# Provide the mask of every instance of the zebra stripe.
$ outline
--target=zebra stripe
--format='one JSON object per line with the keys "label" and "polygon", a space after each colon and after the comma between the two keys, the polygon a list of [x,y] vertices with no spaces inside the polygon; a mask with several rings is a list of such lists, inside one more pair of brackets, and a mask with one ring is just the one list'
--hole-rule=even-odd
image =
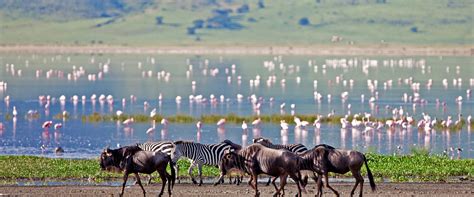
{"label": "zebra stripe", "polygon": [[137,146],[143,150],[147,151],[158,152],[162,152],[166,154],[171,156],[172,151],[174,147],[174,143],[170,141],[162,141],[158,142],[152,142],[138,143]]}
{"label": "zebra stripe", "polygon": [[229,149],[233,150],[233,147],[227,143],[211,144],[203,144],[191,142],[176,142],[176,150],[179,150],[183,156],[191,160],[195,161],[199,161],[201,164],[213,166],[217,166],[224,154],[225,150]]}
{"label": "zebra stripe", "polygon": [[203,184],[202,177],[202,165],[208,165],[217,167],[226,150],[234,150],[239,149],[240,145],[235,146],[236,144],[232,143],[228,143],[231,142],[227,140],[222,142],[218,144],[202,144],[193,142],[189,142],[179,141],[174,142],[175,146],[175,150],[172,155],[172,160],[177,160],[182,156],[187,158],[191,160],[191,164],[188,170],[190,176],[193,183],[197,183],[194,178],[192,174],[192,170],[196,164],[198,168],[198,175],[200,179],[199,185]]}

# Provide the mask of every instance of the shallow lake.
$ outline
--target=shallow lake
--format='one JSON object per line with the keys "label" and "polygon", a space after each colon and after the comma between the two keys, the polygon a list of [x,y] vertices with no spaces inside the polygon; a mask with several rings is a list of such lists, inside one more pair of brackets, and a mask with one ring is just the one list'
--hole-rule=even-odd
{"label": "shallow lake", "polygon": [[[105,146],[114,147],[153,140],[191,140],[203,143],[216,143],[227,138],[237,143],[247,145],[257,136],[269,137],[274,143],[302,143],[310,147],[320,143],[325,143],[338,147],[387,154],[408,154],[414,149],[425,149],[434,154],[442,154],[445,150],[447,155],[453,157],[474,158],[472,129],[465,125],[459,130],[434,129],[427,132],[416,127],[372,130],[348,128],[342,130],[341,125],[323,124],[319,130],[311,126],[302,129],[292,126],[287,130],[281,130],[280,125],[265,123],[256,128],[250,127],[247,131],[243,131],[240,124],[226,124],[224,128],[219,128],[214,124],[204,124],[201,131],[197,132],[195,124],[183,124],[171,123],[165,128],[159,124],[154,132],[147,134],[150,123],[134,123],[129,126],[114,122],[84,122],[81,117],[95,113],[114,115],[118,109],[127,114],[149,114],[155,107],[159,115],[168,116],[179,114],[193,115],[197,120],[203,114],[235,114],[243,116],[262,114],[319,114],[323,115],[368,114],[375,118],[392,118],[394,109],[404,109],[404,116],[410,116],[417,120],[423,119],[422,112],[441,121],[451,116],[453,121],[457,121],[460,114],[464,120],[474,112],[474,103],[470,92],[474,86],[474,67],[472,57],[371,57],[271,56],[237,56],[143,55],[107,54],[0,54],[0,154],[27,155],[44,155],[50,157],[95,158]],[[49,120],[63,125],[60,129],[42,129],[42,123]],[[113,103],[99,101],[100,95],[112,96]],[[59,146],[65,149],[64,155],[56,156],[53,150]],[[70,115],[66,121],[56,117],[64,110]],[[250,95],[255,95],[259,108],[255,108]],[[97,97],[96,102],[90,99],[94,93]],[[38,115],[27,115],[30,110]],[[13,117],[14,106],[18,114]],[[49,96],[50,100],[39,98]],[[61,102],[62,94],[66,99]],[[279,108],[284,102],[286,107]],[[178,95],[182,101],[177,102]],[[73,99],[76,94],[79,100]]]}

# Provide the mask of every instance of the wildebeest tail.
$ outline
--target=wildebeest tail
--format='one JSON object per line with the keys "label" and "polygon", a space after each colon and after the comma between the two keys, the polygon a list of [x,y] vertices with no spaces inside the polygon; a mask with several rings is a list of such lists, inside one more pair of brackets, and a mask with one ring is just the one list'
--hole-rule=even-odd
{"label": "wildebeest tail", "polygon": [[169,162],[171,173],[171,181],[170,181],[172,185],[172,187],[174,187],[176,176],[176,174],[175,167],[170,155],[167,155],[168,160]]}
{"label": "wildebeest tail", "polygon": [[368,176],[370,184],[372,191],[375,191],[376,189],[376,187],[373,176],[369,168],[366,157],[365,156],[364,154],[364,160],[367,171]]}

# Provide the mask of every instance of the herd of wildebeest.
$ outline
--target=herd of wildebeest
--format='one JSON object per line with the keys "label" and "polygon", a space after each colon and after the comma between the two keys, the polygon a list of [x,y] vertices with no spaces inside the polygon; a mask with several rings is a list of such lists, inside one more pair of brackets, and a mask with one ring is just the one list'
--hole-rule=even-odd
{"label": "herd of wildebeest", "polygon": [[[140,186],[144,195],[146,194],[138,173],[151,174],[156,171],[159,173],[162,183],[161,190],[159,196],[163,195],[164,188],[168,182],[168,192],[171,196],[171,191],[174,186],[178,169],[177,160],[182,157],[188,158],[192,163],[188,171],[193,183],[202,185],[202,165],[217,166],[220,170],[220,175],[214,186],[224,182],[224,176],[231,173],[238,174],[233,183],[240,184],[244,174],[250,175],[249,185],[255,190],[255,197],[260,195],[257,185],[258,175],[263,174],[270,176],[267,185],[271,182],[275,189],[274,196],[284,195],[288,175],[294,182],[298,189],[297,196],[301,196],[302,191],[306,193],[305,187],[310,177],[315,181],[317,188],[316,196],[323,196],[322,188],[323,178],[326,187],[330,189],[339,197],[338,192],[328,184],[328,172],[344,174],[350,171],[356,181],[351,193],[353,195],[358,185],[360,185],[360,192],[358,196],[362,196],[364,179],[361,174],[361,167],[365,162],[368,178],[373,192],[376,188],[372,174],[367,164],[367,160],[364,154],[357,151],[338,149],[326,144],[317,145],[311,149],[307,149],[303,144],[294,144],[284,145],[274,144],[268,139],[260,137],[254,139],[251,145],[244,147],[227,140],[217,144],[202,144],[189,141],[174,141],[148,142],[119,148],[114,150],[107,148],[102,151],[100,158],[100,166],[102,170],[124,171],[124,178],[120,195],[123,195],[125,187],[129,174],[135,174],[137,182]],[[195,166],[198,166],[199,183],[192,177],[192,171]],[[168,165],[170,165],[171,175],[166,170]],[[280,177],[279,188],[275,182]]]}

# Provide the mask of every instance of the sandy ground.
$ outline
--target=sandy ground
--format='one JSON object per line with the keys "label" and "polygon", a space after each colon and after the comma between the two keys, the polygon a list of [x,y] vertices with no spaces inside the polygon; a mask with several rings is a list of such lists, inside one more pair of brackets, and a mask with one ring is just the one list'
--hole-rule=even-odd
{"label": "sandy ground", "polygon": [[[377,183],[377,191],[371,192],[368,183],[364,184],[364,196],[462,196],[474,196],[474,182],[469,182],[465,183]],[[113,186],[0,186],[0,196],[4,195],[11,196],[118,196],[121,187]],[[223,196],[232,197],[253,196],[254,192],[246,183],[239,186],[231,185],[227,184],[216,186],[209,184],[205,184],[200,187],[190,184],[176,184],[173,190],[173,196]],[[341,193],[341,196],[349,196],[353,183],[332,183],[332,186]],[[145,187],[148,196],[155,196],[160,192],[161,184],[153,184]],[[141,189],[137,186],[126,187],[125,192],[125,196],[142,196]],[[266,186],[259,184],[259,188],[263,196],[271,196],[274,190],[272,186]],[[286,196],[294,196],[296,192],[296,185],[290,183],[286,188]],[[308,193],[302,196],[314,196],[315,192],[314,184],[306,187]],[[336,196],[330,192],[329,189],[325,188],[324,191],[325,196]]]}
{"label": "sandy ground", "polygon": [[414,46],[376,45],[365,46],[347,45],[335,45],[307,46],[167,46],[145,47],[119,46],[96,45],[92,46],[76,46],[32,45],[6,45],[0,46],[0,53],[37,53],[60,54],[78,53],[87,54],[169,54],[208,55],[213,54],[224,55],[228,54],[235,55],[373,55],[396,56],[402,56],[407,55],[412,56],[416,55],[427,56],[472,56],[474,53],[474,47],[470,45],[464,46]]}

